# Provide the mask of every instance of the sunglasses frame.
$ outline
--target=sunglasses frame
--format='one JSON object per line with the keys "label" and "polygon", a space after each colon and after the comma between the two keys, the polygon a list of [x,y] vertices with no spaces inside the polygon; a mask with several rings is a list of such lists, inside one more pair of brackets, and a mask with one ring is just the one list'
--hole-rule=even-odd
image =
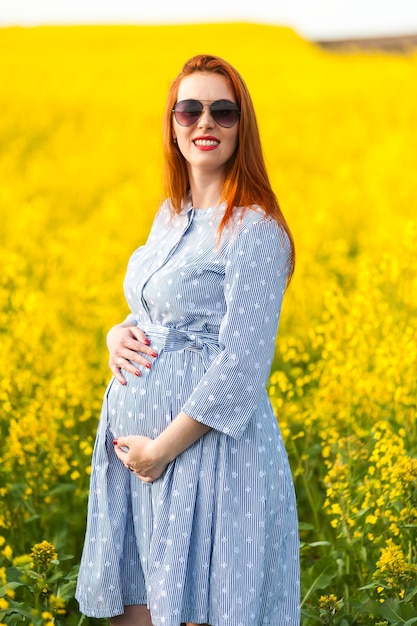
{"label": "sunglasses frame", "polygon": [[[197,123],[204,111],[204,107],[208,107],[211,116],[215,122],[215,123],[224,128],[231,128],[238,123],[241,112],[238,105],[230,100],[224,99],[209,101],[193,99],[186,99],[176,102],[172,111],[176,121],[180,126],[189,127]],[[201,112],[195,120],[188,124],[184,124],[179,121],[176,114],[179,113],[187,113],[184,111],[177,111],[176,108],[178,104],[184,103],[185,102],[198,103],[201,107]],[[237,120],[230,125],[224,125],[216,119],[216,111],[231,111],[237,113]],[[213,105],[224,105],[218,108],[213,109]]]}

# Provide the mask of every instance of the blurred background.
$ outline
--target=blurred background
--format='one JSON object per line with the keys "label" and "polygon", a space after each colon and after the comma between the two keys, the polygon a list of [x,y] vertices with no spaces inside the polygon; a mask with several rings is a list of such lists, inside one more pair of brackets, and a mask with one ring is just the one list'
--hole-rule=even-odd
{"label": "blurred background", "polygon": [[70,3],[58,3],[51,0],[39,0],[35,4],[29,0],[16,0],[10,4],[3,3],[0,13],[0,24],[5,25],[81,24],[173,24],[231,22],[247,22],[286,26],[293,28],[303,37],[311,40],[364,38],[399,35],[415,35],[417,31],[417,8],[414,0],[315,0],[282,0],[272,3],[267,0],[261,0],[255,3],[248,0],[223,2],[219,0],[198,4],[185,0],[175,3],[162,0],[151,3],[139,3],[132,0],[122,0],[116,3],[108,1],[92,0],[86,2],[75,0]]}

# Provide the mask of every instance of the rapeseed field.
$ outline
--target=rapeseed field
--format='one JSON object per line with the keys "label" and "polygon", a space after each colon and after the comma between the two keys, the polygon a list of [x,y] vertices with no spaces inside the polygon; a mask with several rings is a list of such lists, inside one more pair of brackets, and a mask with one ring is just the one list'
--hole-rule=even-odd
{"label": "rapeseed field", "polygon": [[127,315],[121,284],[129,255],[144,240],[161,199],[161,118],[170,81],[192,54],[207,52],[225,57],[242,73],[253,96],[271,179],[296,240],[297,270],[286,298],[269,389],[286,442],[296,482],[301,530],[303,625],[323,624],[406,625],[416,622],[417,611],[417,341],[417,54],[330,53],[306,42],[289,29],[249,24],[206,25],[161,27],[61,27],[0,29],[0,331],[1,335],[0,382],[0,624],[94,624],[79,615],[72,596],[83,537],[91,453],[103,394],[109,375],[105,345],[106,330]]}

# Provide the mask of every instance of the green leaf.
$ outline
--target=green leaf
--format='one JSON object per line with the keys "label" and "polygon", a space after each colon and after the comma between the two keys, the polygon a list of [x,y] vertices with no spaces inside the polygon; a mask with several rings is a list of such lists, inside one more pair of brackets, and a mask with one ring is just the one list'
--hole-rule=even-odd
{"label": "green leaf", "polygon": [[61,555],[60,553],[59,557],[59,561],[61,562],[74,559],[74,556],[70,555]]}
{"label": "green leaf", "polygon": [[304,624],[306,621],[308,619],[314,622],[318,622],[320,623],[322,622],[321,618],[318,614],[318,612],[315,612],[315,613],[311,610],[303,608],[302,611],[302,623]]}
{"label": "green leaf", "polygon": [[331,545],[330,542],[326,541],[319,541],[315,542],[310,542],[312,543],[304,542],[300,542],[300,546],[302,547],[307,546],[312,547],[325,546],[329,546]]}
{"label": "green leaf", "polygon": [[408,593],[406,595],[404,599],[404,603],[409,603],[414,597],[417,593],[417,587],[415,587]]}
{"label": "green leaf", "polygon": [[76,587],[76,580],[74,580],[61,585],[60,584],[59,591],[60,589],[60,594],[64,599],[68,599],[74,596],[75,591]]}
{"label": "green leaf", "polygon": [[31,619],[33,618],[33,614],[25,608],[25,603],[21,603],[10,601],[10,607],[0,612],[0,619],[4,619],[5,616],[11,616],[15,614],[22,616],[27,617]]}
{"label": "green leaf", "polygon": [[17,582],[9,582],[4,585],[0,587],[0,597],[2,597],[6,596],[8,591],[11,589],[13,590],[18,588],[19,587],[24,586],[24,584],[20,582],[16,581]]}
{"label": "green leaf", "polygon": [[[376,582],[374,582],[367,585],[359,587],[359,591],[367,590],[370,589],[374,589],[378,586]],[[383,586],[385,585],[379,584],[379,586]]]}
{"label": "green leaf", "polygon": [[307,586],[307,589],[302,600],[301,607],[309,597],[318,589],[323,589],[327,588],[333,579],[337,576],[338,568],[336,560],[332,557],[326,557],[317,561],[306,573],[302,580],[303,586]]}
{"label": "green leaf", "polygon": [[415,623],[417,619],[415,615],[415,609],[410,605],[406,605],[396,599],[389,599],[380,605],[380,615],[385,619],[393,626],[403,626],[407,623]]}
{"label": "green leaf", "polygon": [[49,495],[51,496],[64,495],[68,493],[71,493],[75,491],[76,487],[73,483],[58,483],[54,488],[50,490]]}
{"label": "green leaf", "polygon": [[21,582],[22,572],[23,571],[19,568],[15,567],[11,567],[7,569],[7,577],[8,581],[13,582]]}

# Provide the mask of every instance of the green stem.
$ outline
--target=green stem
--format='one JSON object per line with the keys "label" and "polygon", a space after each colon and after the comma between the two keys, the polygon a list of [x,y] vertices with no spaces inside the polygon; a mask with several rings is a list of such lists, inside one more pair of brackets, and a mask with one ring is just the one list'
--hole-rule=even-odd
{"label": "green stem", "polygon": [[[308,500],[313,517],[315,530],[319,531],[321,527],[315,506],[315,501],[311,492],[311,488],[309,482],[307,481],[306,474],[302,465],[300,457],[296,446],[294,442],[295,441],[291,441],[294,456],[297,462],[297,467],[300,468],[303,486]],[[320,538],[324,540],[324,536],[322,532],[320,532]]]}

